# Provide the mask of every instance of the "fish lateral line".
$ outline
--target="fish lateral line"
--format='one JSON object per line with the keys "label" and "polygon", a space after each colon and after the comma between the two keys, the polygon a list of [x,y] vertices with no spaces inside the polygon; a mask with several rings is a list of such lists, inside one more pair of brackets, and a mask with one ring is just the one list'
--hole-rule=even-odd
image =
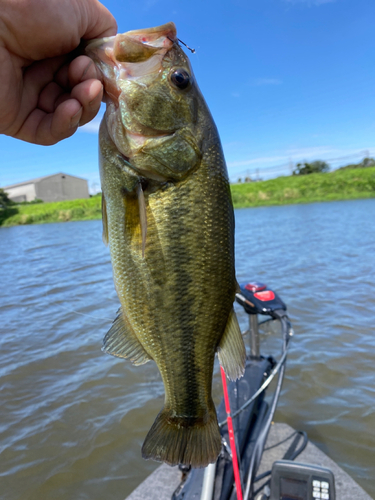
{"label": "fish lateral line", "polygon": [[[240,330],[232,311],[235,290],[234,249],[234,219],[226,167],[219,136],[211,115],[197,86],[187,51],[196,52],[176,36],[175,26],[171,23],[151,30],[139,30],[125,34],[158,48],[154,56],[142,58],[144,47],[134,45],[134,62],[125,54],[121,63],[107,56],[102,47],[93,48],[93,57],[105,76],[104,85],[107,95],[107,110],[100,131],[100,162],[102,186],[107,198],[106,210],[111,239],[110,248],[115,287],[124,311],[115,320],[104,340],[103,351],[114,356],[127,359],[136,366],[153,359],[162,375],[167,400],[146,437],[142,450],[143,457],[174,465],[181,464],[202,467],[215,462],[222,447],[216,412],[211,393],[213,364],[216,351],[229,379],[235,380],[242,375],[246,354]],[[217,287],[217,274],[222,278],[223,286]],[[109,94],[118,95],[117,101],[111,102]],[[106,42],[110,48],[115,43],[112,38]],[[192,332],[190,340],[186,343],[186,332]],[[147,261],[145,257],[146,241],[148,245]]]}
{"label": "fish lateral line", "polygon": [[145,199],[141,181],[138,183],[137,189],[137,193],[139,209],[139,213],[141,229],[142,243],[142,258],[146,257],[145,256],[145,250],[147,234],[147,215]]}

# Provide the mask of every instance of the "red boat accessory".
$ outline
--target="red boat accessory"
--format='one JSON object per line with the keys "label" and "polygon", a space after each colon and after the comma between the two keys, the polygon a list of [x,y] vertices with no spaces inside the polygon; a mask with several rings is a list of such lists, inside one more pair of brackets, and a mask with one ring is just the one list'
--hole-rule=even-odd
{"label": "red boat accessory", "polygon": [[231,415],[229,397],[225,372],[221,366],[221,373],[223,389],[225,405],[227,416],[227,421],[229,438],[232,455],[232,462],[236,488],[237,500],[243,500],[241,484],[240,475],[237,456],[235,440],[232,419]]}

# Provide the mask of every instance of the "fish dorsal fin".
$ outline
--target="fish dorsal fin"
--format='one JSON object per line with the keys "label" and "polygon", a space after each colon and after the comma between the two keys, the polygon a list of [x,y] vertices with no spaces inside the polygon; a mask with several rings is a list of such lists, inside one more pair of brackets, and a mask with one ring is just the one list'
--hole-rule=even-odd
{"label": "fish dorsal fin", "polygon": [[218,355],[219,361],[229,379],[233,381],[243,376],[245,368],[246,356],[246,351],[242,336],[236,315],[233,309],[232,309],[229,316],[225,331],[218,346]]}
{"label": "fish dorsal fin", "polygon": [[107,246],[109,241],[108,232],[108,222],[106,204],[105,200],[104,193],[102,193],[102,226],[103,224],[102,238],[105,245]]}
{"label": "fish dorsal fin", "polygon": [[146,363],[152,359],[142,346],[129,322],[129,320],[120,308],[112,326],[104,338],[102,350],[107,353],[117,357],[127,358],[135,365],[141,365]]}
{"label": "fish dorsal fin", "polygon": [[138,200],[141,231],[142,241],[142,257],[144,258],[145,254],[145,250],[147,233],[147,216],[145,200],[143,191],[141,183],[139,183],[137,189]]}

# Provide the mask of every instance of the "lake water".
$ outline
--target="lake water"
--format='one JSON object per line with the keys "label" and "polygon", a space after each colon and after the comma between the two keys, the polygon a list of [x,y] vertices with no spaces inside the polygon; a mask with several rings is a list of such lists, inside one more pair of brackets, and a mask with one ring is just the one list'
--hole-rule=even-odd
{"label": "lake water", "polygon": [[[158,464],[142,460],[140,450],[144,438],[163,403],[163,386],[156,367],[151,363],[138,367],[100,352],[101,341],[116,313],[118,303],[112,280],[109,254],[101,240],[101,221],[0,228],[0,388],[0,495],[3,500],[123,500]],[[236,210],[236,263],[238,282],[254,279],[265,282],[279,293],[287,304],[295,331],[287,366],[287,374],[275,419],[307,431],[310,439],[334,459],[375,498],[375,345],[374,324],[375,302],[375,199],[365,200]],[[219,373],[216,367],[214,382],[215,401],[219,401],[221,392]],[[237,308],[242,326],[246,327],[246,316]],[[272,335],[265,335],[265,349]]]}

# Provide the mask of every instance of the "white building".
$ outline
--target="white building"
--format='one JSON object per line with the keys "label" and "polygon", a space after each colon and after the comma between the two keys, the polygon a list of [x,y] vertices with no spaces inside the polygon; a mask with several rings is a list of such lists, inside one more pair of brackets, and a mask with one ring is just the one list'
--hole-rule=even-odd
{"label": "white building", "polygon": [[89,198],[88,184],[87,180],[74,176],[62,173],[50,175],[15,184],[3,187],[9,198],[15,202],[32,201],[36,199],[40,199],[47,202],[70,200],[84,198]]}

